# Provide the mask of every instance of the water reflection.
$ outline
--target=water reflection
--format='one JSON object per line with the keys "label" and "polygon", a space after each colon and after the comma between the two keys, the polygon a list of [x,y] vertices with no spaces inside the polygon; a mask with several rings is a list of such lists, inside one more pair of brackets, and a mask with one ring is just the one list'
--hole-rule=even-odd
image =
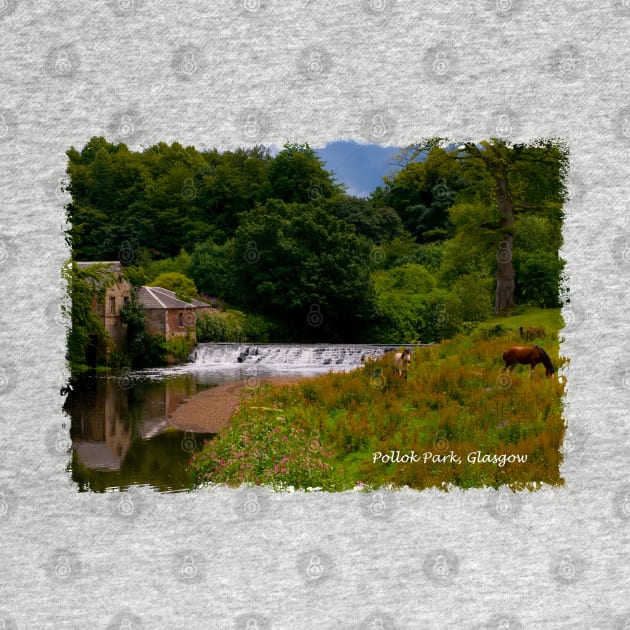
{"label": "water reflection", "polygon": [[104,491],[109,488],[124,488],[134,484],[146,484],[163,491],[181,490],[190,487],[186,467],[193,452],[200,449],[206,439],[211,439],[214,435],[185,433],[170,426],[168,418],[184,400],[207,388],[209,384],[191,374],[184,374],[163,379],[150,380],[137,376],[131,378],[87,376],[68,395],[64,408],[71,418],[71,435],[73,446],[71,469],[73,479],[81,490]]}
{"label": "water reflection", "polygon": [[[176,491],[190,488],[190,483],[186,469],[192,454],[202,448],[205,440],[214,438],[214,434],[190,433],[181,431],[170,426],[168,418],[182,402],[203,390],[222,383],[239,380],[256,385],[259,379],[270,376],[311,376],[329,371],[332,367],[327,364],[303,364],[245,365],[236,361],[232,363],[203,364],[190,363],[168,368],[154,368],[113,376],[98,376],[91,374],[85,377],[68,393],[64,409],[71,419],[72,458],[70,466],[73,480],[78,484],[79,490],[103,492],[111,488],[126,488],[132,485],[148,485],[162,491]],[[355,366],[338,365],[332,369],[347,369]]]}

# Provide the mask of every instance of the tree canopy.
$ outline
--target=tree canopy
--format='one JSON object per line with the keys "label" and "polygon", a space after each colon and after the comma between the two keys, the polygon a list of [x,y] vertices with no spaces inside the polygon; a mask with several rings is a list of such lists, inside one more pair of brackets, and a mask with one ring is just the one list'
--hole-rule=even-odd
{"label": "tree canopy", "polygon": [[434,341],[452,334],[467,322],[478,322],[492,312],[507,312],[517,304],[558,307],[564,262],[557,256],[561,246],[567,153],[554,140],[515,145],[496,138],[458,145],[435,139],[401,148],[398,172],[384,177],[383,182],[367,199],[349,195],[308,144],[288,143],[274,156],[263,146],[220,152],[161,142],[138,153],[95,136],[80,151],[72,147],[67,153],[72,199],[68,207],[73,260],[121,260],[132,284],[159,284],[188,299],[199,294],[229,309],[240,309],[248,316],[246,329],[275,340],[334,340],[384,342]]}

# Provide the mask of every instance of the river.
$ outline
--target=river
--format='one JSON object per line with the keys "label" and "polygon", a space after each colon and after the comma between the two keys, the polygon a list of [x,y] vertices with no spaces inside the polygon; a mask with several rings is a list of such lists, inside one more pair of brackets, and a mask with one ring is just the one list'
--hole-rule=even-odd
{"label": "river", "polygon": [[272,376],[310,376],[331,371],[345,371],[360,367],[362,356],[378,355],[395,346],[374,345],[296,344],[267,344],[226,343],[222,344],[197,344],[187,363],[165,368],[153,368],[105,376],[88,375],[68,394],[64,409],[71,419],[72,459],[70,468],[73,480],[81,491],[103,492],[113,489],[125,489],[132,485],[146,485],[163,492],[184,491],[190,486],[186,468],[192,454],[201,448],[205,440],[213,439],[214,435],[179,431],[170,425],[169,417],[182,402],[203,390],[230,381],[243,380],[255,383],[257,378]]}

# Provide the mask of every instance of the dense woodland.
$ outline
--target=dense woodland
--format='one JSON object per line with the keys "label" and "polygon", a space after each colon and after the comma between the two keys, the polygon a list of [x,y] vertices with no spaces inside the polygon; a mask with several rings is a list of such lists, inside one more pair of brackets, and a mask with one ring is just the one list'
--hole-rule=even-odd
{"label": "dense woodland", "polygon": [[516,305],[559,306],[564,262],[559,257],[567,154],[558,143],[542,141],[528,145],[510,145],[498,140],[457,146],[435,141],[403,148],[398,159],[400,168],[367,198],[350,197],[307,144],[288,144],[274,157],[264,146],[220,152],[160,143],[139,152],[94,136],[81,151],[71,147],[67,169],[72,200],[67,209],[73,260],[122,260],[127,278],[135,285],[154,284],[173,289],[183,297],[199,297],[222,306],[223,313],[198,321],[199,340],[306,341],[400,343],[440,341],[492,315],[513,311]]}

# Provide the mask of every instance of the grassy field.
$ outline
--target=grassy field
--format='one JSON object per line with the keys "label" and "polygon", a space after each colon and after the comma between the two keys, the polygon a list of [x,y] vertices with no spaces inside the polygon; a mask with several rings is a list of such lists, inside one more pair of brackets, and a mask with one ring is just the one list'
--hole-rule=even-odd
{"label": "grassy field", "polygon": [[520,326],[527,327],[541,327],[551,331],[559,331],[564,325],[561,314],[561,308],[549,309],[544,309],[533,307],[520,307],[513,315],[500,317],[494,317],[486,320],[478,327],[482,330],[493,326],[500,325],[516,332]]}
{"label": "grassy field", "polygon": [[528,366],[519,366],[514,373],[502,372],[502,354],[509,346],[523,343],[517,328],[522,325],[549,354],[557,370],[565,361],[558,356],[557,330],[561,324],[559,310],[541,312],[537,309],[507,318],[486,321],[477,330],[430,347],[416,348],[407,379],[400,378],[387,357],[348,373],[331,373],[287,387],[261,387],[254,398],[243,402],[234,415],[228,428],[192,459],[190,470],[193,483],[262,484],[282,488],[320,488],[334,492],[357,487],[465,488],[507,485],[514,489],[536,489],[543,483],[554,485],[563,484],[559,470],[562,457],[560,451],[565,429],[562,417],[563,378],[546,378],[544,368],[539,364],[531,380]]}

